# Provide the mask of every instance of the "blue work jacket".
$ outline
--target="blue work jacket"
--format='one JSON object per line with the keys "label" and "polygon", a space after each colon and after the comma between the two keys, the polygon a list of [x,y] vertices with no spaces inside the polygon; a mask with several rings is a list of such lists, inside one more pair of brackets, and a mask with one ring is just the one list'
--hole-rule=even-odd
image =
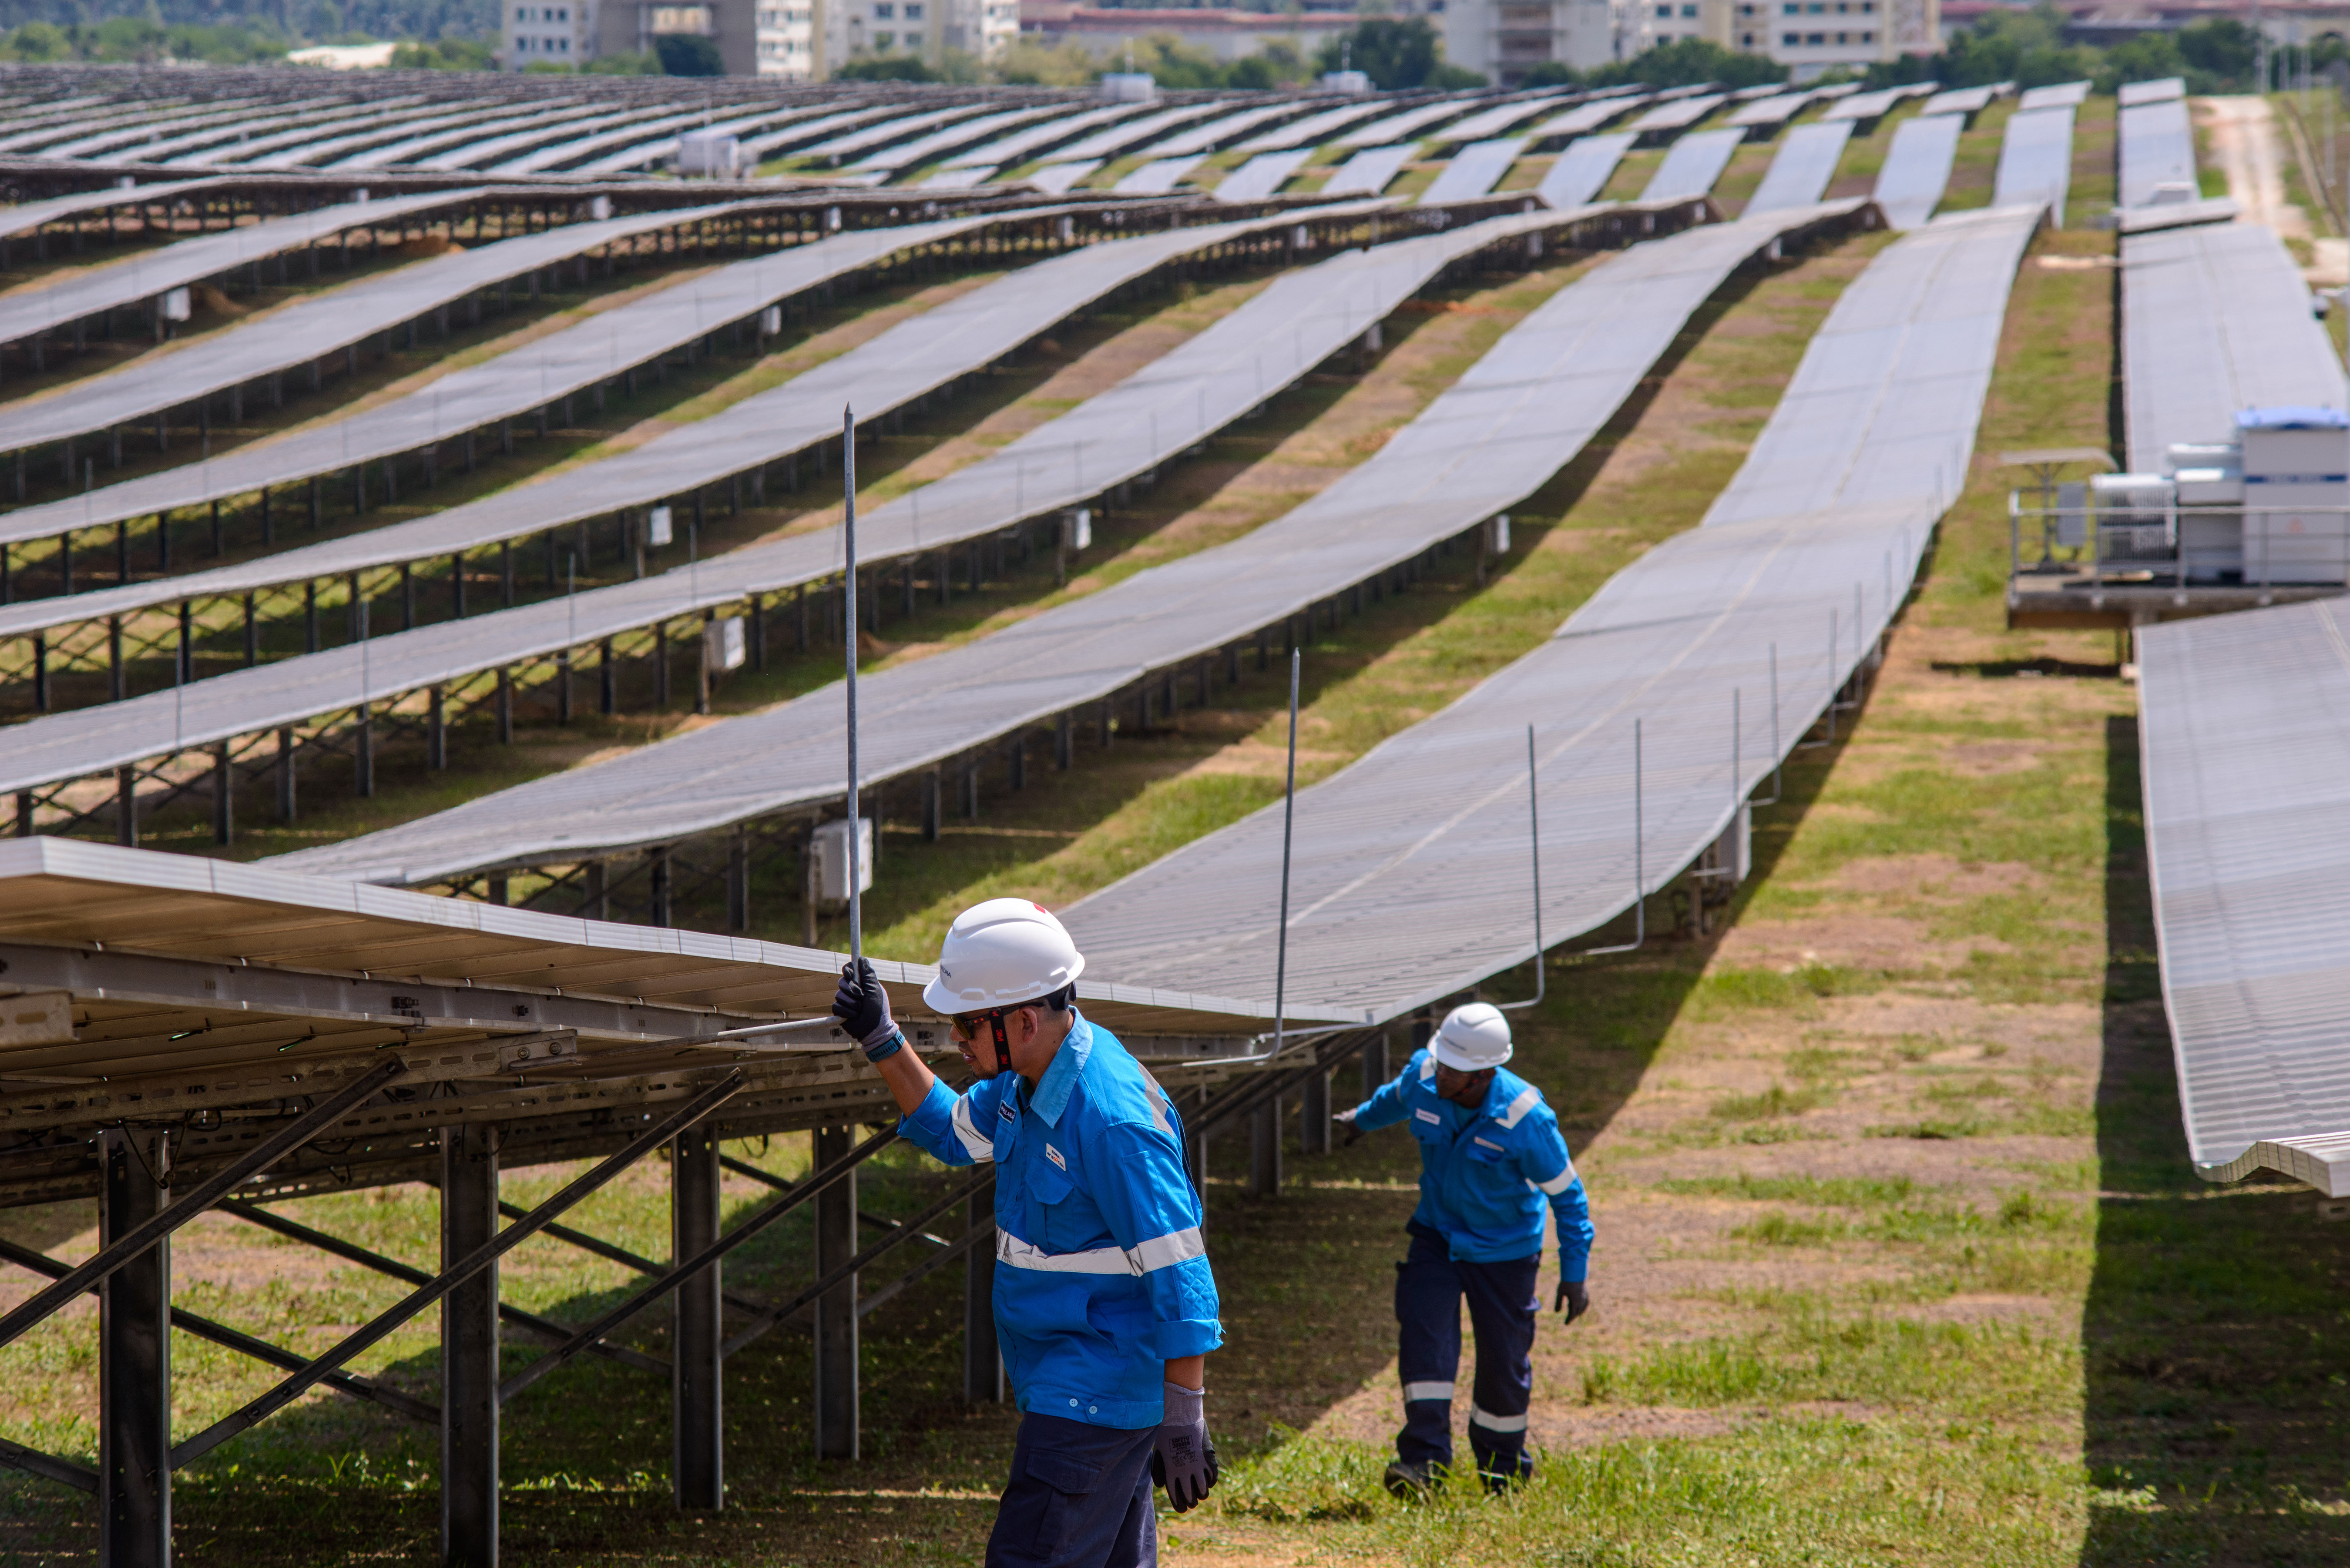
{"label": "blue work jacket", "polygon": [[1110,1033],[1078,1016],[1033,1094],[1014,1073],[983,1081],[959,1096],[937,1082],[899,1131],[950,1166],[996,1161],[997,1264],[993,1304],[999,1337],[1019,1409],[1130,1431],[1160,1423],[1165,1362],[1216,1350],[1222,1342],[1217,1291],[1201,1232],[1202,1213],[1184,1165],[1180,1117],[1157,1083]]}
{"label": "blue work jacket", "polygon": [[1422,1160],[1421,1196],[1414,1219],[1443,1234],[1455,1260],[1483,1262],[1524,1259],[1541,1252],[1545,1202],[1555,1215],[1563,1279],[1584,1281],[1594,1235],[1587,1198],[1554,1115],[1537,1089],[1505,1068],[1497,1069],[1484,1103],[1471,1116],[1437,1094],[1433,1052],[1416,1051],[1400,1075],[1357,1109],[1356,1125],[1367,1132],[1405,1121],[1418,1142]]}

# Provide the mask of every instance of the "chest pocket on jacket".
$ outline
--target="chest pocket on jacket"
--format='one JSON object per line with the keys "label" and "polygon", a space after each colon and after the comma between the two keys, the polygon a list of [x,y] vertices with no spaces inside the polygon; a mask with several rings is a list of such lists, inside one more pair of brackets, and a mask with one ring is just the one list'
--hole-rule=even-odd
{"label": "chest pocket on jacket", "polygon": [[1042,1158],[1031,1163],[1024,1179],[1026,1226],[1032,1241],[1047,1246],[1065,1247],[1068,1244],[1062,1239],[1068,1229],[1066,1203],[1076,1189],[1066,1174]]}
{"label": "chest pocket on jacket", "polygon": [[1471,1161],[1489,1165],[1498,1163],[1505,1159],[1508,1154],[1506,1147],[1498,1141],[1481,1134],[1471,1134],[1466,1144],[1466,1152]]}
{"label": "chest pocket on jacket", "polygon": [[1449,1141],[1449,1132],[1442,1113],[1424,1106],[1415,1106],[1408,1123],[1413,1137],[1423,1143],[1442,1144]]}

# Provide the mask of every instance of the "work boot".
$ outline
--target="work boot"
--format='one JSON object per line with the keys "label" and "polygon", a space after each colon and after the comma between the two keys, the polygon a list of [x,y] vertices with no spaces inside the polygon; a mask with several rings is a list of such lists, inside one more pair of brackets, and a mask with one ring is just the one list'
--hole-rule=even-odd
{"label": "work boot", "polygon": [[1445,1478],[1442,1468],[1427,1463],[1399,1460],[1388,1465],[1382,1481],[1389,1493],[1406,1501],[1421,1501],[1430,1500],[1442,1485]]}
{"label": "work boot", "polygon": [[1530,1457],[1522,1452],[1505,1458],[1499,1456],[1481,1456],[1479,1467],[1480,1478],[1488,1495],[1498,1496],[1521,1489],[1529,1484],[1533,1478],[1534,1465]]}

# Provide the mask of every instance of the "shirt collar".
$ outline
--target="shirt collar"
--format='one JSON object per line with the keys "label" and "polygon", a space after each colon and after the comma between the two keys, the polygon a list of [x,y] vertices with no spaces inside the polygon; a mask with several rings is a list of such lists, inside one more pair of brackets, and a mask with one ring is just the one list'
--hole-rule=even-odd
{"label": "shirt collar", "polygon": [[1072,1023],[1053,1061],[1040,1079],[1026,1106],[1049,1126],[1056,1126],[1078,1082],[1093,1044],[1090,1024],[1072,1007]]}
{"label": "shirt collar", "polygon": [[1477,1113],[1481,1117],[1499,1119],[1506,1116],[1509,1107],[1515,1098],[1517,1086],[1504,1073],[1497,1071],[1489,1086],[1488,1093]]}

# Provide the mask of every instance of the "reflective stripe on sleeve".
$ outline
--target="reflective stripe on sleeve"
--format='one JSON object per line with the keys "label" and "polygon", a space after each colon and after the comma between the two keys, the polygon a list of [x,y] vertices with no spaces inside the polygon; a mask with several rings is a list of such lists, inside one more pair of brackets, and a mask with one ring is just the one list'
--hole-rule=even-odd
{"label": "reflective stripe on sleeve", "polygon": [[1137,1265],[1136,1272],[1144,1273],[1172,1266],[1191,1259],[1205,1257],[1204,1241],[1198,1228],[1189,1228],[1144,1241],[1128,1255]]}
{"label": "reflective stripe on sleeve", "polygon": [[1408,1403],[1432,1400],[1440,1400],[1450,1403],[1455,1397],[1456,1384],[1451,1381],[1424,1381],[1420,1382],[1408,1382],[1403,1385],[1403,1398]]}
{"label": "reflective stripe on sleeve", "polygon": [[1528,1423],[1527,1415],[1504,1416],[1493,1414],[1472,1403],[1471,1424],[1497,1433],[1515,1433],[1526,1431]]}
{"label": "reflective stripe on sleeve", "polygon": [[992,1138],[983,1135],[976,1127],[971,1113],[971,1102],[967,1096],[959,1096],[956,1100],[951,1120],[951,1127],[966,1153],[975,1161],[993,1161],[994,1152]]}
{"label": "reflective stripe on sleeve", "polygon": [[1542,1101],[1539,1089],[1529,1086],[1514,1098],[1500,1119],[1503,1127],[1513,1128],[1532,1108]]}
{"label": "reflective stripe on sleeve", "polygon": [[1530,1183],[1542,1192],[1554,1198],[1566,1192],[1577,1180],[1578,1174],[1571,1159],[1558,1175],[1549,1180],[1538,1183]]}

